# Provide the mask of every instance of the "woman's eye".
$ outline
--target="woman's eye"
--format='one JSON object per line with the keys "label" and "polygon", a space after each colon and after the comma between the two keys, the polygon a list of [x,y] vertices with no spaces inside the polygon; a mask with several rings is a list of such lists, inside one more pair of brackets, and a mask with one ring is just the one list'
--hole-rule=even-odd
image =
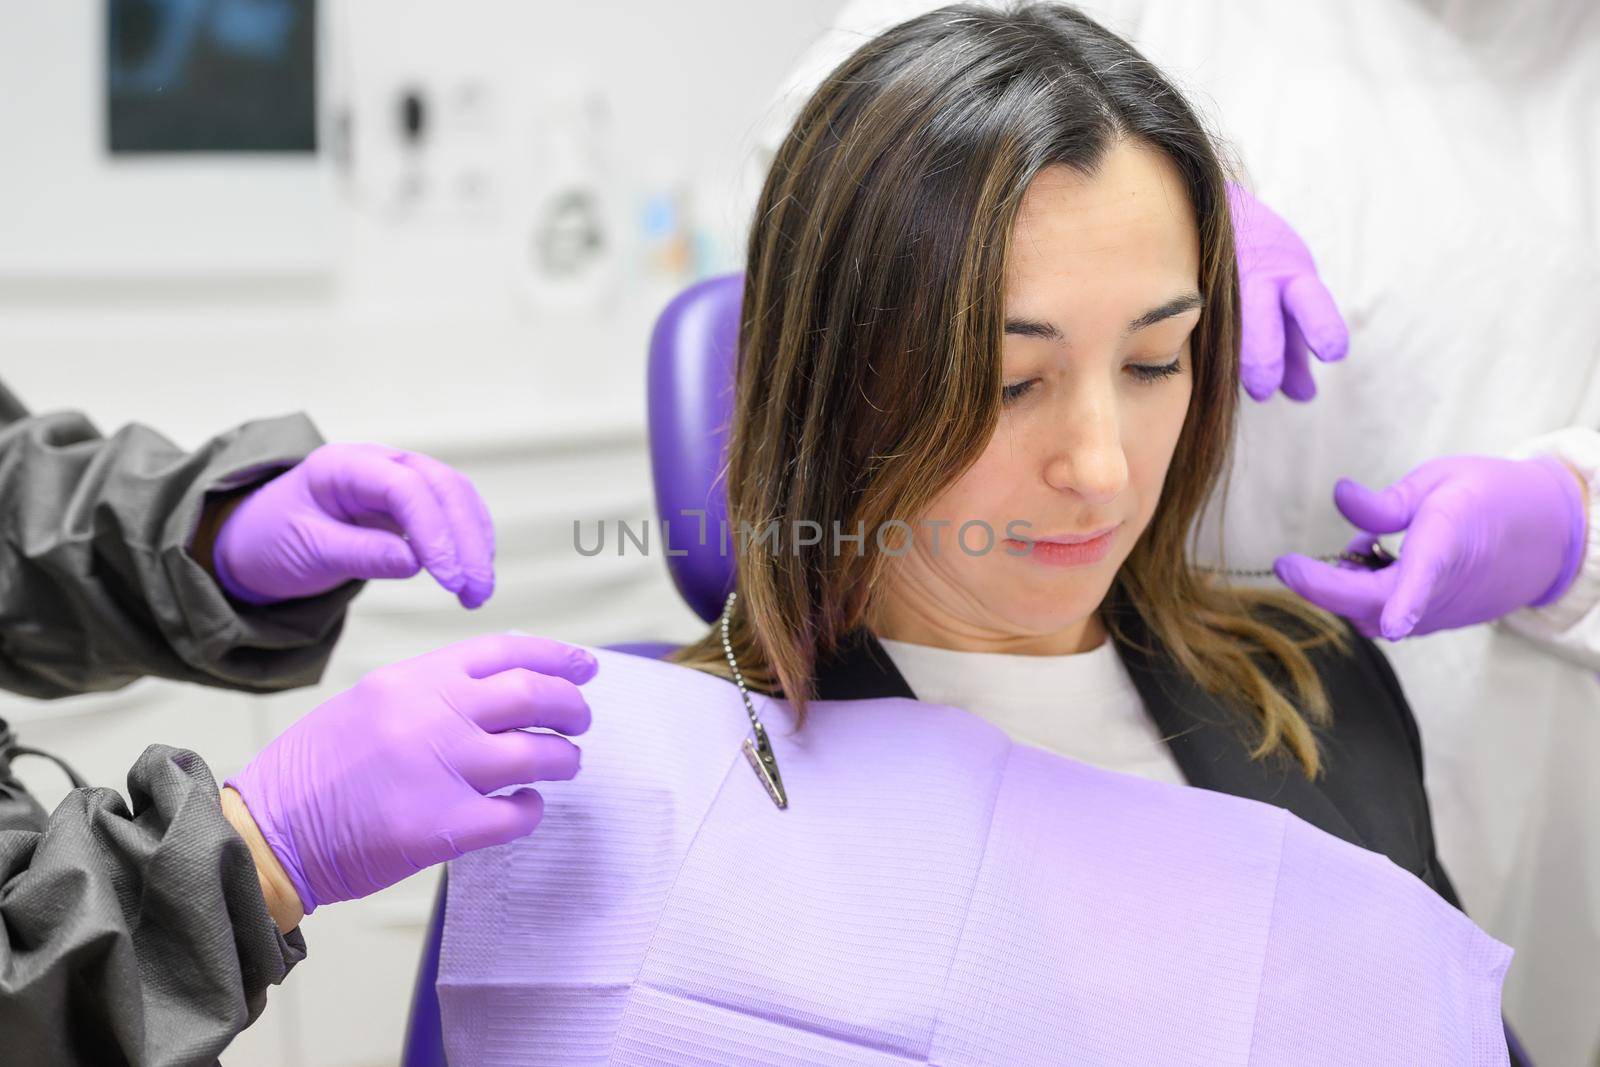
{"label": "woman's eye", "polygon": [[1022,382],[1004,386],[1002,390],[1002,397],[1003,403],[1011,403],[1019,399],[1028,392],[1039,379],[1030,379]]}
{"label": "woman's eye", "polygon": [[1149,382],[1157,381],[1177,375],[1181,370],[1181,357],[1173,359],[1170,363],[1160,364],[1134,363],[1128,365],[1127,369],[1139,380]]}

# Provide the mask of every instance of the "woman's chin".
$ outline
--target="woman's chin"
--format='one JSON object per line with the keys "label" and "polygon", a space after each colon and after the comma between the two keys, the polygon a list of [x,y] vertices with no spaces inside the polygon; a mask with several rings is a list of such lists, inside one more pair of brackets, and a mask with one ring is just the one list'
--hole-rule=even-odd
{"label": "woman's chin", "polygon": [[1048,595],[1050,591],[1036,588],[1023,591],[1003,604],[995,604],[996,613],[1007,619],[1018,632],[1046,637],[1066,633],[1082,626],[1096,614],[1104,597],[1105,589],[1097,587],[1090,589],[1079,583],[1077,588]]}

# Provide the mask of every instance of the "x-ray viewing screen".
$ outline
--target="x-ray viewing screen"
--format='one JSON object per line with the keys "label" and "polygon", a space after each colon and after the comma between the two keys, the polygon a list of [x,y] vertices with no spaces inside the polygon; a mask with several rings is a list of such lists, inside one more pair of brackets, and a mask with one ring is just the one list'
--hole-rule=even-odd
{"label": "x-ray viewing screen", "polygon": [[108,142],[111,153],[238,152],[314,152],[316,148],[315,99],[315,0],[106,0],[108,33],[106,63]]}

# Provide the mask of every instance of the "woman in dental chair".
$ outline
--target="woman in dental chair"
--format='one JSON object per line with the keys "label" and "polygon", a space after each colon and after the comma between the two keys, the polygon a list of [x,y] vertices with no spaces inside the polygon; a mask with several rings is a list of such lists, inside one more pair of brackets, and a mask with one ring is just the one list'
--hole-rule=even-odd
{"label": "woman in dental chair", "polygon": [[1434,849],[1416,725],[1383,656],[1341,622],[1286,596],[1240,590],[1188,562],[1190,532],[1228,457],[1238,385],[1238,287],[1222,166],[1180,95],[1126,43],[1069,9],[1041,3],[1004,13],[945,8],[868,40],[809,100],[774,162],[751,231],[726,486],[739,578],[718,626],[664,663],[600,651],[582,774],[546,789],[546,816],[537,835],[453,863],[438,988],[452,1063],[631,1063],[1506,1063],[1498,991],[1511,953],[1462,915]]}

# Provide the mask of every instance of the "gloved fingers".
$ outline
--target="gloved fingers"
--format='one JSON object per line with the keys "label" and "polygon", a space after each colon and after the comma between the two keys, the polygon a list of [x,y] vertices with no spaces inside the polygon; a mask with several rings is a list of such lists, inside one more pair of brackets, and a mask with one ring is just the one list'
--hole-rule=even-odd
{"label": "gloved fingers", "polygon": [[444,588],[459,595],[466,584],[448,517],[430,485],[422,475],[399,461],[397,452],[387,455],[375,450],[352,455],[341,473],[343,486],[358,506],[394,523],[407,539],[420,562]]}
{"label": "gloved fingers", "polygon": [[452,812],[452,828],[440,834],[450,845],[449,855],[458,856],[483,848],[504,844],[533,832],[541,821],[544,809],[543,797],[536,789],[527,788],[503,796],[474,798]]}
{"label": "gloved fingers", "polygon": [[496,541],[493,521],[487,505],[480,494],[474,489],[474,501],[479,523],[479,528],[484,535],[491,564],[495,557],[496,547]]}
{"label": "gloved fingers", "polygon": [[401,526],[390,516],[380,495],[356,492],[355,480],[368,480],[399,457],[398,450],[372,444],[338,442],[322,445],[311,453],[301,465],[320,487],[312,492],[319,505],[334,518],[340,521],[402,534]]}
{"label": "gloved fingers", "polygon": [[400,579],[413,577],[422,567],[407,541],[397,535],[378,529],[339,524],[324,528],[317,533],[319,556],[326,565],[347,578],[362,579]]}
{"label": "gloved fingers", "polygon": [[1356,618],[1345,616],[1353,628],[1361,635],[1369,639],[1376,639],[1381,636],[1380,625],[1377,615]]}
{"label": "gloved fingers", "polygon": [[[1377,538],[1376,533],[1364,531],[1353,536],[1347,543],[1343,550],[1348,553],[1365,554],[1370,551]],[[1344,569],[1367,570],[1360,564],[1345,561],[1341,561],[1336,565]]]}
{"label": "gloved fingers", "polygon": [[470,609],[480,606],[492,594],[494,583],[492,528],[486,507],[476,489],[466,477],[442,462],[421,453],[403,453],[398,462],[420,475],[429,484],[447,519],[464,584],[458,594],[463,606]]}
{"label": "gloved fingers", "polygon": [[1354,525],[1362,529],[1379,533],[1395,533],[1406,529],[1411,523],[1418,509],[1437,482],[1428,464],[1424,464],[1378,493],[1351,479],[1343,478],[1337,482],[1334,491],[1334,502],[1341,514]]}
{"label": "gloved fingers", "polygon": [[463,679],[458,705],[482,729],[491,733],[524,728],[546,728],[570,735],[583,734],[591,724],[591,711],[578,686],[569,679],[522,668],[514,668],[480,679]]}
{"label": "gloved fingers", "polygon": [[[1387,597],[1385,596],[1374,602],[1368,610],[1359,615],[1344,615],[1361,636],[1374,639],[1380,636],[1380,614]],[[1370,551],[1376,538],[1375,534],[1364,531],[1355,535],[1347,543],[1343,551],[1351,553],[1365,554]],[[1332,565],[1342,571],[1374,574],[1369,568],[1354,562],[1341,560]],[[1392,591],[1394,576],[1390,575],[1385,581],[1379,583]]]}
{"label": "gloved fingers", "polygon": [[1393,580],[1387,573],[1333,566],[1300,554],[1288,554],[1275,560],[1274,570],[1280,581],[1302,598],[1326,610],[1349,619],[1359,626],[1362,622],[1375,623],[1393,585]]}
{"label": "gloved fingers", "polygon": [[469,766],[460,767],[459,772],[472,787],[485,794],[509,787],[545,781],[571,780],[580,770],[581,751],[576,744],[557,734],[511,730],[504,733],[484,735],[485,742],[471,757]]}
{"label": "gloved fingers", "polygon": [[1412,634],[1428,609],[1435,587],[1443,573],[1454,538],[1451,521],[1443,511],[1421,508],[1413,521],[1404,543],[1399,561],[1385,570],[1398,572],[1394,592],[1383,610],[1380,621],[1381,634],[1388,640],[1397,641]]}
{"label": "gloved fingers", "polygon": [[563,678],[576,684],[587,682],[599,669],[594,656],[583,648],[546,638],[518,634],[504,633],[470,638],[429,654],[448,657],[471,677],[480,679],[518,668]]}
{"label": "gloved fingers", "polygon": [[1348,354],[1349,338],[1348,329],[1332,296],[1316,274],[1298,274],[1289,281],[1283,292],[1283,306],[1286,317],[1296,324],[1306,343],[1322,362],[1333,362],[1343,359]]}
{"label": "gloved fingers", "polygon": [[572,779],[578,772],[582,754],[577,745],[558,734],[511,730],[501,733],[477,733],[468,743],[453,746],[448,750],[451,769],[471,788],[484,795],[511,787],[545,781]]}
{"label": "gloved fingers", "polygon": [[1307,402],[1316,396],[1316,386],[1310,369],[1310,354],[1306,341],[1294,320],[1286,315],[1284,322],[1284,333],[1285,337],[1282,391],[1291,400]]}
{"label": "gloved fingers", "polygon": [[1284,365],[1283,315],[1276,281],[1269,277],[1246,277],[1241,287],[1242,328],[1240,358],[1241,382],[1249,395],[1259,401],[1265,401],[1275,393],[1282,381]]}

